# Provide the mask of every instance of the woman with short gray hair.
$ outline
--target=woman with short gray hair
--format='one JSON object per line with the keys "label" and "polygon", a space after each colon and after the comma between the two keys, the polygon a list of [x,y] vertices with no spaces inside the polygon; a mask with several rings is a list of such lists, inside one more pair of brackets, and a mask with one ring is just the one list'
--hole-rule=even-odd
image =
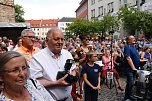
{"label": "woman with short gray hair", "polygon": [[0,94],[0,101],[54,101],[51,96],[43,86],[37,81],[29,78],[29,67],[26,60],[24,56],[17,52],[11,51],[7,51],[9,52],[6,52],[0,56],[0,78],[2,90]]}

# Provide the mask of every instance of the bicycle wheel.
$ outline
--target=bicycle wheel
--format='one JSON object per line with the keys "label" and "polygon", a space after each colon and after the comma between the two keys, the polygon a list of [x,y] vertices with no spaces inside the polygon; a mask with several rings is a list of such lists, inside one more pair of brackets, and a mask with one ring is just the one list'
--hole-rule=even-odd
{"label": "bicycle wheel", "polygon": [[140,93],[140,84],[137,82],[136,81],[132,88],[131,93],[131,98],[135,101],[142,101],[143,98]]}

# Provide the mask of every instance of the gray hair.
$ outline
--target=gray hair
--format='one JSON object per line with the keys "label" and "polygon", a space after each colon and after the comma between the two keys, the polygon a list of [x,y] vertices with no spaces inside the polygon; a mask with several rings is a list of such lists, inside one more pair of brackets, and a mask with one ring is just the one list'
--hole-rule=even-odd
{"label": "gray hair", "polygon": [[23,57],[25,60],[26,66],[27,64],[27,62],[24,56],[17,52],[13,51],[10,51],[6,52],[1,55],[0,56],[0,75],[2,75],[5,68],[4,65],[10,60],[17,57]]}
{"label": "gray hair", "polygon": [[21,36],[23,36],[29,32],[31,32],[35,33],[31,30],[33,29],[25,29],[21,32]]}

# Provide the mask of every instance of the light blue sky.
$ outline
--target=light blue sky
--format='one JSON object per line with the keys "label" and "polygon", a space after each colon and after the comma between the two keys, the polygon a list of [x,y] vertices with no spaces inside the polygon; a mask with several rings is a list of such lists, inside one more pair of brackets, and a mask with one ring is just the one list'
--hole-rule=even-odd
{"label": "light blue sky", "polygon": [[24,9],[25,12],[24,17],[26,20],[35,19],[53,19],[65,17],[75,17],[76,15],[75,11],[78,7],[81,0],[14,0],[15,2],[15,4],[17,4],[21,5]]}

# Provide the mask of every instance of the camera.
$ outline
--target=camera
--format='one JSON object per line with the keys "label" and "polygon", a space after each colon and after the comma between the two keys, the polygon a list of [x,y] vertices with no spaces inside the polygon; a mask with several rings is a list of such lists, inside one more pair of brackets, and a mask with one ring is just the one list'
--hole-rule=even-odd
{"label": "camera", "polygon": [[58,71],[56,79],[58,80],[59,79],[63,77],[67,74],[69,75],[65,78],[65,81],[71,84],[75,84],[78,80],[78,77],[76,76],[70,75],[69,70],[71,69],[72,65],[75,61],[72,59],[67,59],[65,64],[64,67],[65,70],[63,71]]}

